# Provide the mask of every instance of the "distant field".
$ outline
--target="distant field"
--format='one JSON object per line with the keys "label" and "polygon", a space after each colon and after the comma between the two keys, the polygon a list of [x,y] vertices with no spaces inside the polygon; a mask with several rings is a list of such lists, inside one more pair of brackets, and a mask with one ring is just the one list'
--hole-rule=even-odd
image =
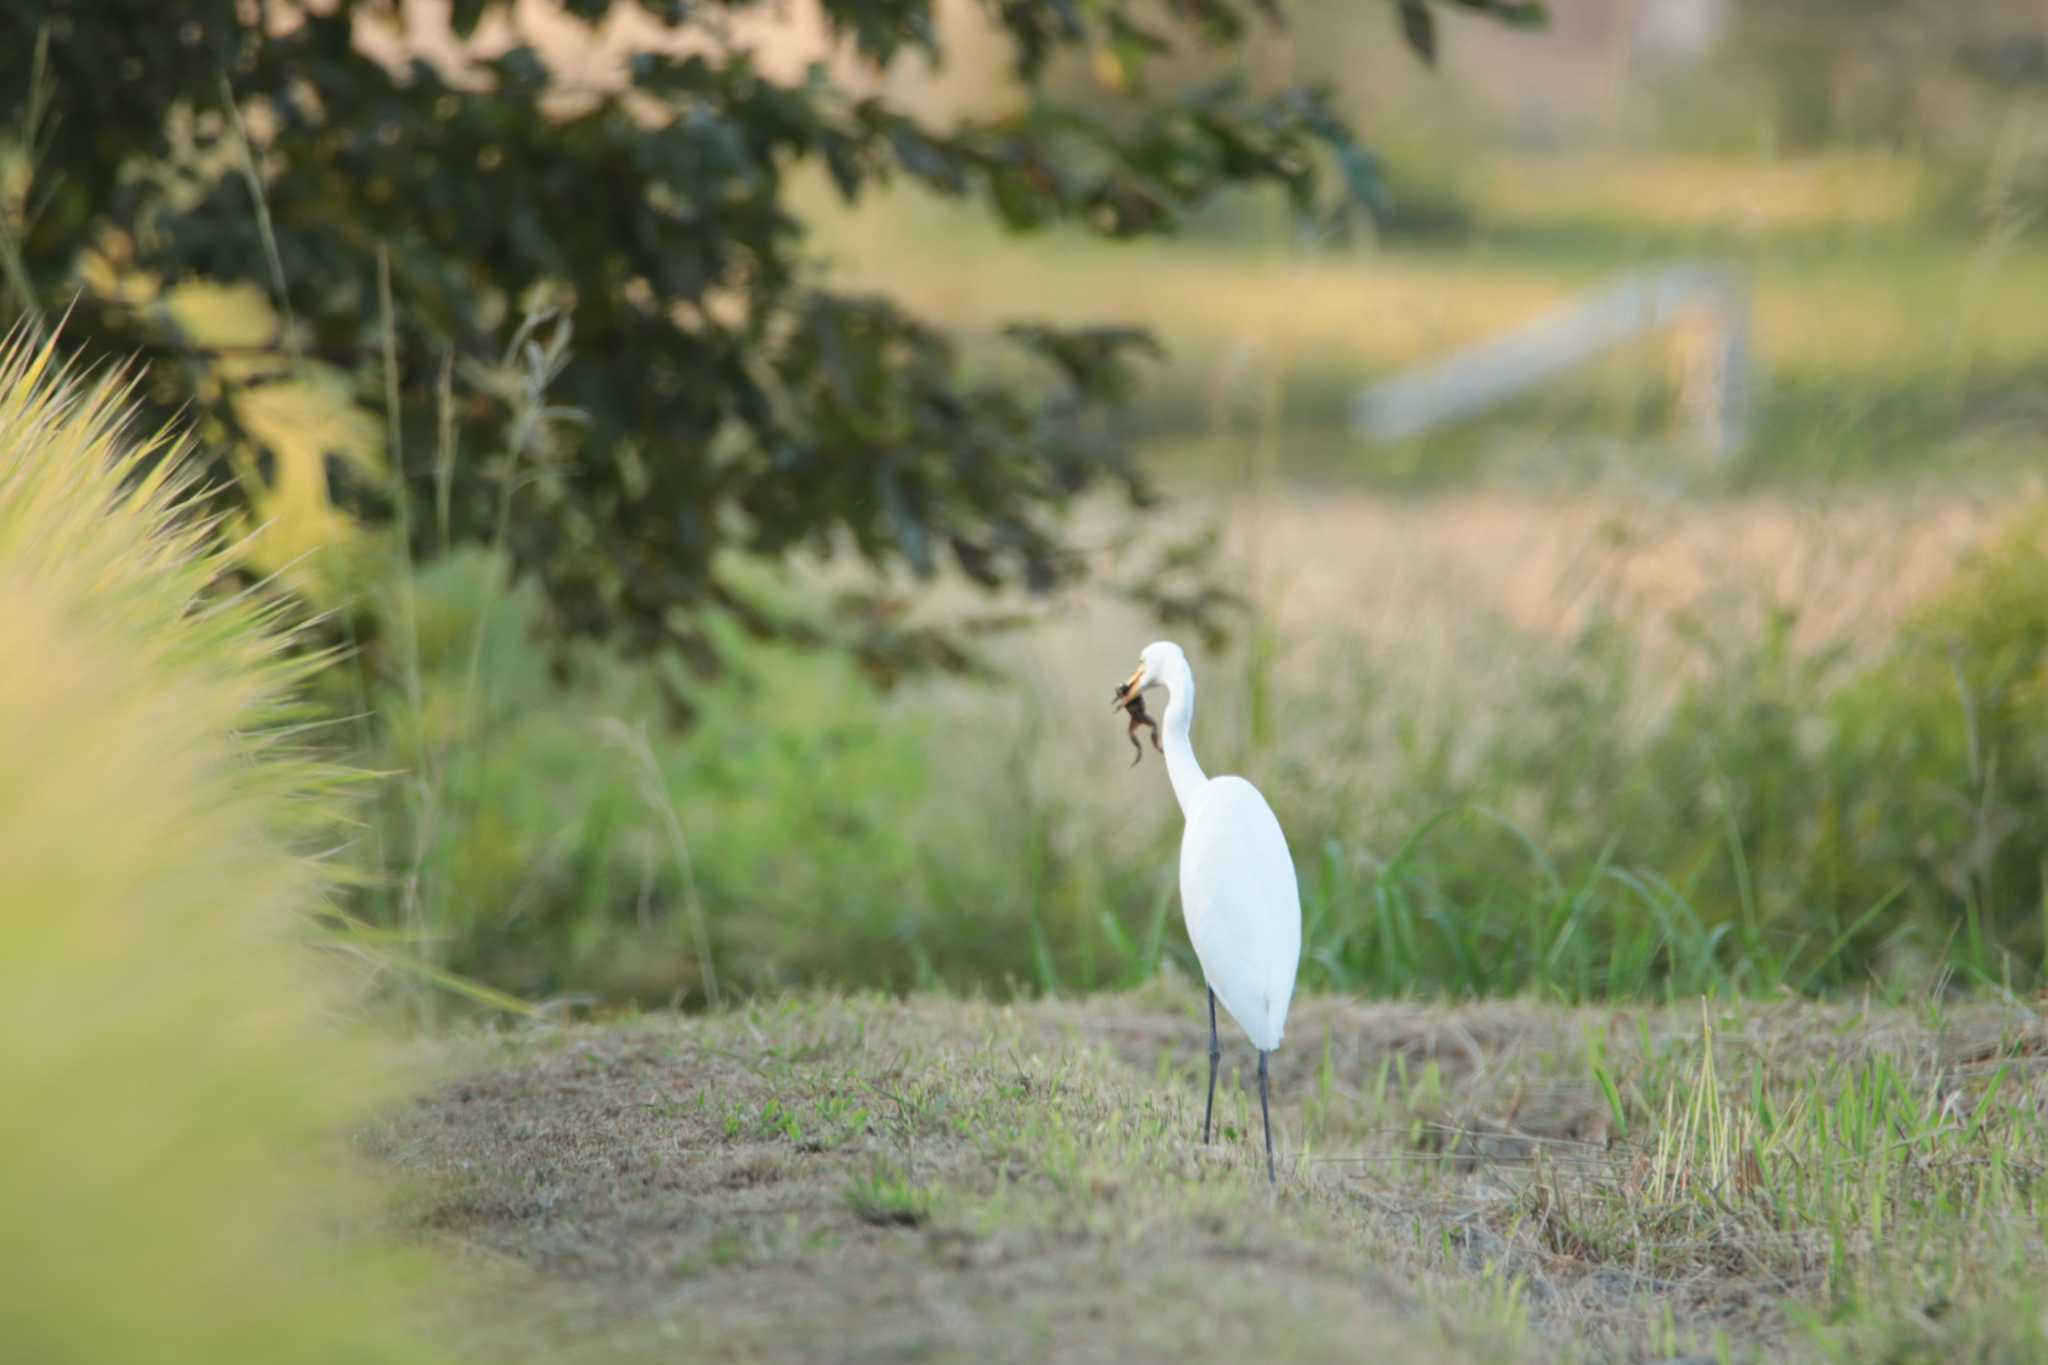
{"label": "distant field", "polygon": [[[1206,355],[1234,344],[1279,346],[1296,355],[1337,349],[1362,375],[1413,362],[1511,327],[1618,269],[1680,254],[1655,238],[1603,261],[1560,249],[1481,244],[1460,248],[1342,249],[1316,255],[1206,243],[1121,245],[1064,233],[1021,239],[1004,238],[973,211],[920,202],[856,216],[826,239],[826,253],[850,281],[884,287],[945,322],[974,329],[1020,314],[1072,322],[1129,318],[1149,323],[1175,348]],[[2048,279],[2048,249],[2032,247],[1997,256],[1963,243],[1851,242],[1833,245],[1798,240],[1780,249],[1735,244],[1725,253],[1699,242],[1689,254],[1727,254],[1750,267],[1755,279],[1757,336],[1763,359],[1774,369],[1803,374],[1914,374],[1967,361],[1995,368],[2048,360],[2048,334],[2031,303]]]}
{"label": "distant field", "polygon": [[[1428,497],[1390,497],[1323,486],[1255,496],[1184,497],[1176,511],[1189,527],[1211,517],[1226,530],[1226,547],[1259,594],[1265,623],[1287,645],[1282,664],[1292,690],[1317,691],[1308,670],[1349,659],[1417,705],[1441,707],[1459,701],[1510,714],[1530,680],[1600,619],[1621,622],[1640,633],[1650,676],[1666,686],[1637,699],[1648,705],[1668,696],[1689,656],[1675,635],[1682,627],[1747,631],[1771,604],[1796,614],[1795,646],[1808,651],[1844,648],[1865,659],[1891,644],[1900,625],[2012,506],[2012,487],[1685,499],[1632,490],[1451,489]],[[1082,610],[1065,612],[1019,645],[1049,686],[1049,711],[1081,707],[1099,690],[1090,657],[1120,661],[1145,623],[1093,596]],[[1229,734],[1238,719],[1240,681],[1233,676],[1203,693],[1204,730]],[[1047,745],[1087,750],[1096,736],[1053,732]],[[1320,717],[1297,709],[1285,723],[1313,729]]]}
{"label": "distant field", "polygon": [[2048,1345],[2042,1298],[2047,1034],[2036,1012],[2014,1004],[1880,1010],[1792,1003],[1565,1010],[1514,1001],[1444,1010],[1316,997],[1299,1002],[1274,1070],[1281,1183],[1268,1192],[1241,1039],[1228,1039],[1216,1144],[1200,1145],[1201,1025],[1193,983],[1164,978],[1137,994],[1005,1008],[965,1002],[797,997],[700,1018],[521,1031],[424,1045],[438,1088],[369,1136],[372,1151],[415,1182],[408,1224],[480,1274],[468,1356],[499,1361],[780,1360],[1319,1360],[1358,1357],[1446,1360],[2038,1360]]}
{"label": "distant field", "polygon": [[1904,156],[1836,151],[1827,155],[1781,159],[1674,153],[1632,155],[1591,152],[1557,155],[1499,155],[1486,159],[1477,173],[1464,178],[1474,217],[1484,223],[1535,228],[1611,228],[1647,235],[1723,232],[1747,239],[1805,232],[1856,233],[1908,229],[1928,210],[1933,177],[1925,166]]}
{"label": "distant field", "polygon": [[[821,208],[818,246],[844,285],[881,288],[973,338],[1016,316],[1067,322],[1136,321],[1154,328],[1173,357],[1141,399],[1141,421],[1154,433],[1178,437],[1279,420],[1308,469],[1326,469],[1351,393],[1372,378],[1495,335],[1628,268],[1683,259],[1727,260],[1753,281],[1754,353],[1762,376],[1757,443],[1741,478],[1821,477],[2017,464],[2039,435],[2048,346],[2036,301],[2048,295],[2048,244],[1992,226],[1958,235],[1917,218],[1926,176],[1910,162],[1850,157],[1787,165],[1680,158],[1513,160],[1492,163],[1473,179],[1470,232],[1458,241],[1299,252],[1256,214],[1235,242],[1202,232],[1177,243],[1107,244],[1073,231],[1010,239],[977,210],[907,194],[873,200],[848,213]],[[1486,420],[1396,450],[1362,453],[1356,465],[1378,484],[1457,482],[1517,443],[1616,440],[1655,449],[1669,437],[1673,367],[1669,349],[1647,344]]]}

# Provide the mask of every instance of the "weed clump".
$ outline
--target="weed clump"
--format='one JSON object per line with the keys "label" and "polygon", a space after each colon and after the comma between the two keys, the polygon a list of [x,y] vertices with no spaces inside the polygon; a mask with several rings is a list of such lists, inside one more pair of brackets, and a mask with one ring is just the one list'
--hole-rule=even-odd
{"label": "weed clump", "polygon": [[194,515],[182,449],[124,438],[125,388],[56,371],[52,353],[17,338],[0,353],[0,760],[0,1082],[10,1117],[0,1128],[0,1218],[13,1242],[0,1256],[0,1308],[10,1357],[59,1365],[144,1358],[168,1363],[406,1361],[423,1355],[393,1314],[404,1267],[337,1233],[361,1221],[367,1195],[349,1176],[337,1134],[391,1091],[372,1051],[334,1028],[341,984],[307,945],[308,921],[323,905],[324,874],[294,846],[338,815],[330,774],[290,746],[291,697],[309,664],[292,659],[275,616],[251,598],[217,591],[226,564],[206,522]]}

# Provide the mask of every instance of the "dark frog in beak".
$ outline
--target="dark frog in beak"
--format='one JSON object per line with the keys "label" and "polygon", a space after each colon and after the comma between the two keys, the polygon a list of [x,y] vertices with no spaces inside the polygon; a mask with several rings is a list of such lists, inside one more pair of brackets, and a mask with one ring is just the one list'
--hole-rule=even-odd
{"label": "dark frog in beak", "polygon": [[1134,749],[1132,767],[1142,760],[1142,745],[1138,737],[1140,726],[1149,729],[1155,750],[1163,752],[1156,721],[1147,713],[1142,691],[1144,673],[1142,667],[1114,690],[1113,709],[1120,708],[1127,712],[1129,719],[1127,735]]}

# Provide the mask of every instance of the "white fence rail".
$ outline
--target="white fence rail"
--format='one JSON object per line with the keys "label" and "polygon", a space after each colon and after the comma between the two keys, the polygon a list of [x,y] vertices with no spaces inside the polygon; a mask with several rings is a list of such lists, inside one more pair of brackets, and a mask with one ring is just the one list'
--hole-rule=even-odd
{"label": "white fence rail", "polygon": [[1750,376],[1747,286],[1737,271],[1717,266],[1681,265],[1630,275],[1497,338],[1391,378],[1359,394],[1353,403],[1353,428],[1372,440],[1398,440],[1458,420],[1588,363],[1619,346],[1669,328],[1680,345],[1679,391],[1681,413],[1699,445],[1716,458],[1737,451],[1746,437]]}

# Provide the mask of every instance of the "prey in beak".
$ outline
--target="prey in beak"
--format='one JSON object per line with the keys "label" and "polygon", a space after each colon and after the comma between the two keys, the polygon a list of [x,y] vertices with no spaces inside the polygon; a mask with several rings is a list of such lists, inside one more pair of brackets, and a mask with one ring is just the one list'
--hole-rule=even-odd
{"label": "prey in beak", "polygon": [[1157,724],[1147,713],[1141,688],[1144,680],[1144,670],[1142,666],[1129,678],[1115,689],[1113,709],[1123,708],[1129,716],[1127,735],[1134,748],[1132,767],[1142,760],[1142,745],[1138,737],[1138,731],[1141,726],[1149,729],[1156,750],[1163,752]]}

